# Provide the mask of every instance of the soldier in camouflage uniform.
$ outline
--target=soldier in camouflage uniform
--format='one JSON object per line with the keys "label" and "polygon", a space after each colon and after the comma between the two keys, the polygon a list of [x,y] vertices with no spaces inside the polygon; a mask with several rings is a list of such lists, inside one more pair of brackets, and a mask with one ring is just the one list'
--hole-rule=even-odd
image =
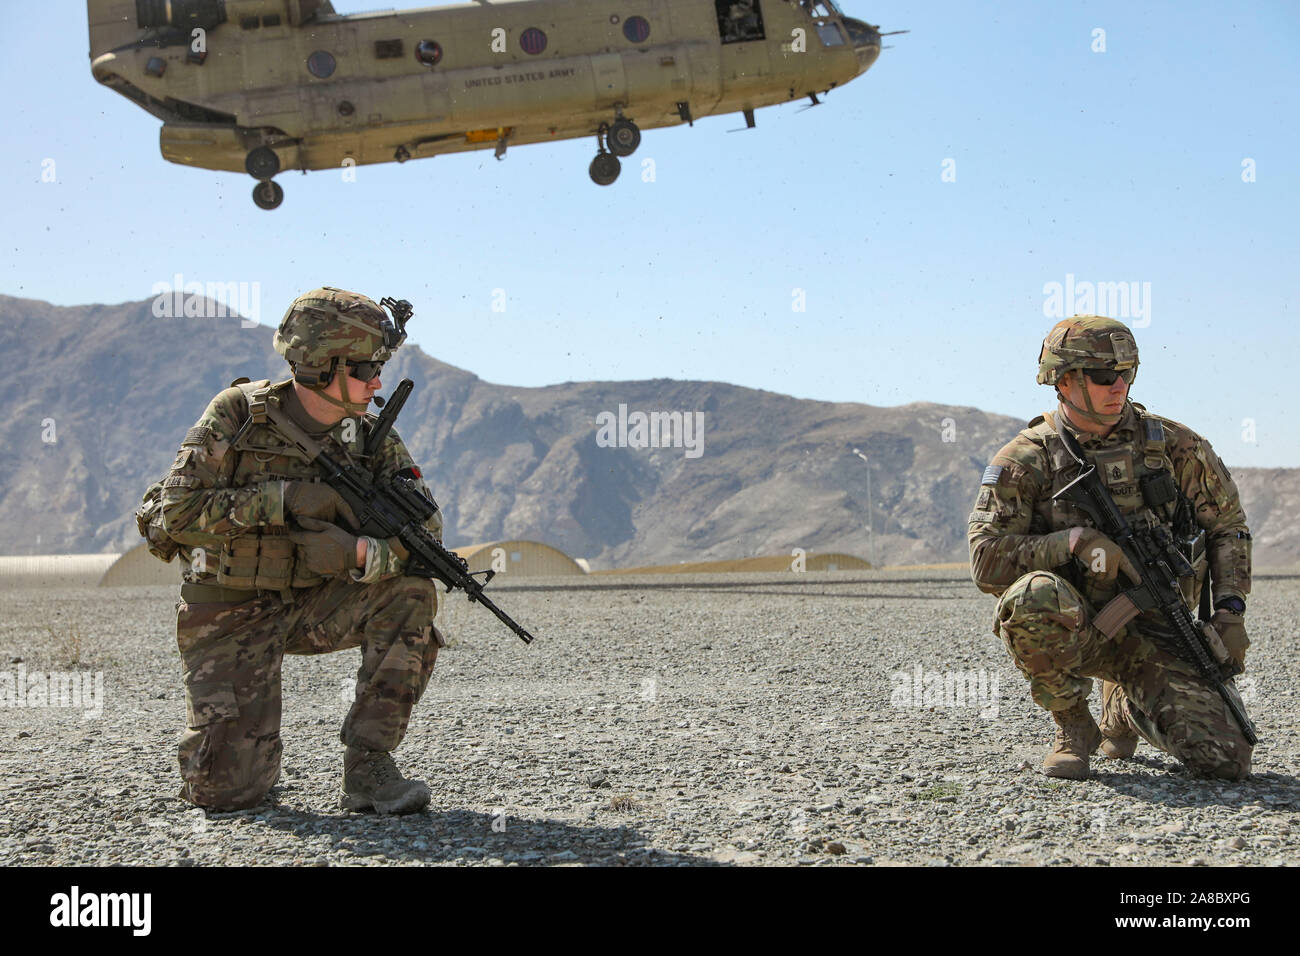
{"label": "soldier in camouflage uniform", "polygon": [[[1240,674],[1248,644],[1243,619],[1251,579],[1250,538],[1235,483],[1208,442],[1185,426],[1150,413],[1126,398],[1138,366],[1137,346],[1129,329],[1116,319],[1078,315],[1056,324],[1042,344],[1038,383],[1056,386],[1059,407],[1035,419],[997,454],[985,472],[968,528],[972,577],[981,590],[1000,596],[994,627],[1028,681],[1034,701],[1053,715],[1058,729],[1055,745],[1043,763],[1045,775],[1083,780],[1089,773],[1089,755],[1099,748],[1109,758],[1131,757],[1139,737],[1182,761],[1194,773],[1229,779],[1244,778],[1250,771],[1251,747],[1215,689],[1171,652],[1157,611],[1118,625],[1106,606],[1139,575],[1116,544],[1094,528],[1087,514],[1052,498],[1078,471],[1059,436],[1067,428],[1100,471],[1115,502],[1131,523],[1162,524],[1186,545],[1195,573],[1180,582],[1186,601],[1194,608],[1203,585],[1212,588],[1212,629],[1221,641],[1215,653]],[[1173,476],[1181,500],[1152,509],[1142,495],[1142,479],[1165,470]],[[1102,721],[1099,729],[1087,703],[1094,677],[1102,680]]]}
{"label": "soldier in camouflage uniform", "polygon": [[[431,796],[423,782],[403,778],[389,755],[402,741],[412,709],[427,686],[442,638],[434,626],[436,587],[430,580],[402,575],[405,553],[397,539],[383,541],[355,534],[355,517],[338,493],[318,481],[317,470],[275,429],[274,420],[283,414],[323,444],[330,455],[366,465],[377,478],[405,470],[419,481],[418,470],[395,431],[369,460],[362,453],[375,418],[364,413],[380,384],[379,369],[404,337],[379,305],[364,296],[327,287],[300,296],[287,311],[274,338],[275,349],[289,361],[294,377],[278,383],[239,381],[215,397],[182,444],[162,489],[161,522],[188,564],[177,610],[177,641],[184,668],[188,727],[178,747],[184,798],[200,806],[227,811],[257,804],[278,779],[280,769],[281,665],[283,654],[316,654],[356,647],[362,652],[354,699],[340,730],[345,750],[341,803],[346,809],[399,813],[423,810]],[[427,526],[441,539],[441,515],[436,512]]]}

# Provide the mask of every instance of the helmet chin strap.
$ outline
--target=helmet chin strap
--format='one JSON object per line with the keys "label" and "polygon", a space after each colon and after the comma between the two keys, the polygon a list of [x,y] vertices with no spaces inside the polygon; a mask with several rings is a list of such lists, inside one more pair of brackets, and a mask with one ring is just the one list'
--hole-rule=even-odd
{"label": "helmet chin strap", "polygon": [[324,391],[327,386],[314,386],[310,387],[319,397],[332,404],[344,409],[345,413],[350,416],[361,416],[367,413],[369,402],[352,402],[347,383],[348,377],[343,366],[335,370],[335,374],[339,379],[342,398],[338,400]]}
{"label": "helmet chin strap", "polygon": [[[1080,381],[1080,385],[1087,408],[1083,408],[1070,401],[1063,390],[1058,389],[1058,396],[1061,403],[1071,409],[1083,418],[1094,423],[1107,426],[1112,426],[1118,423],[1122,417],[1123,411],[1112,414],[1104,414],[1097,412],[1091,401],[1090,394],[1086,383]],[[1082,380],[1082,371],[1077,373]]]}

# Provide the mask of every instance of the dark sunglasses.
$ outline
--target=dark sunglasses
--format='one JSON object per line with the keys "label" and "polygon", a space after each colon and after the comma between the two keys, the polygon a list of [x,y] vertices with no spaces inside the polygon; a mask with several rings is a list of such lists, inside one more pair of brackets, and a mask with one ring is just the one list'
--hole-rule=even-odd
{"label": "dark sunglasses", "polygon": [[346,365],[350,371],[351,376],[361,381],[369,382],[380,375],[384,362],[380,361],[357,361],[347,360]]}
{"label": "dark sunglasses", "polygon": [[1109,386],[1114,384],[1117,378],[1122,378],[1126,384],[1131,384],[1135,376],[1135,369],[1131,368],[1123,370],[1107,369],[1090,369],[1083,369],[1084,375],[1095,384],[1103,386]]}

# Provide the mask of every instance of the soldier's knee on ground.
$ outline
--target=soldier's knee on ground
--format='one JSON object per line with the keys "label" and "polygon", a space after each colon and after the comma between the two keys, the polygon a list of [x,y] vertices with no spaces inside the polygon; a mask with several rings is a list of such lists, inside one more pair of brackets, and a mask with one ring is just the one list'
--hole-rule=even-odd
{"label": "soldier's knee on ground", "polygon": [[[240,709],[232,682],[220,681],[190,683],[187,687],[188,727],[178,747],[178,758],[184,785],[181,796],[197,805],[216,810],[244,809],[257,804],[279,779],[282,745],[278,733],[278,700],[262,702],[262,706]],[[275,730],[268,726],[273,717]]]}
{"label": "soldier's knee on ground", "polygon": [[1146,706],[1149,714],[1140,713],[1133,705],[1130,718],[1134,726],[1149,742],[1180,760],[1191,773],[1200,776],[1232,780],[1243,779],[1249,775],[1253,749],[1215,690],[1191,671],[1188,665],[1173,660],[1156,673],[1162,684]]}
{"label": "soldier's knee on ground", "polygon": [[1031,692],[1036,703],[1048,710],[1064,710],[1087,698],[1091,688],[1091,680],[1077,676],[1082,664],[1081,633],[1086,625],[1086,608],[1073,586],[1058,576],[1047,572],[1031,572],[1018,579],[1002,596],[998,605],[995,632],[1001,637],[1021,671],[1031,681]]}
{"label": "soldier's knee on ground", "polygon": [[215,811],[228,811],[245,809],[257,805],[277,782],[280,772],[279,745],[277,740],[274,756],[260,755],[257,760],[233,759],[233,755],[211,754],[205,753],[205,740],[196,749],[188,761],[183,742],[180,758],[182,776],[185,782],[180,795],[192,803]]}
{"label": "soldier's knee on ground", "polygon": [[1228,741],[1216,741],[1208,740],[1180,746],[1175,754],[1193,774],[1227,780],[1238,780],[1246,778],[1250,772],[1252,748],[1244,738]]}
{"label": "soldier's knee on ground", "polygon": [[272,779],[271,784],[264,787],[260,785],[237,788],[210,787],[205,784],[190,782],[184,784],[181,794],[184,799],[200,807],[217,812],[230,812],[254,807],[262,801],[274,783]]}

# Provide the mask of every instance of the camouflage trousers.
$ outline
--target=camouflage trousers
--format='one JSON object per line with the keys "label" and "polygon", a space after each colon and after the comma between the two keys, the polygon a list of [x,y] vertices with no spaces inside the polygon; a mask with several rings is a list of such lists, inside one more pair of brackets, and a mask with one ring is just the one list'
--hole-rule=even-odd
{"label": "camouflage trousers", "polygon": [[1071,584],[1054,573],[1036,571],[1020,576],[1000,598],[993,631],[1000,636],[1028,681],[1034,701],[1049,711],[1065,710],[1088,699],[1094,677],[1117,683],[1123,689],[1122,713],[1137,733],[1155,747],[1180,759],[1193,773],[1236,780],[1249,775],[1252,749],[1217,692],[1196,670],[1139,633],[1131,623],[1109,639],[1090,624],[1094,611]]}
{"label": "camouflage trousers", "polygon": [[179,765],[184,784],[181,795],[197,805],[226,811],[254,806],[276,782],[280,773],[281,665],[284,654],[318,654],[355,647],[362,651],[354,699],[339,734],[344,744],[379,751],[394,751],[403,739],[412,709],[427,687],[441,641],[432,625],[437,603],[435,584],[423,579],[403,576],[363,585],[341,577],[297,593],[292,604],[271,593],[242,603],[178,603],[177,608],[177,642],[184,668],[188,725],[179,745]]}

